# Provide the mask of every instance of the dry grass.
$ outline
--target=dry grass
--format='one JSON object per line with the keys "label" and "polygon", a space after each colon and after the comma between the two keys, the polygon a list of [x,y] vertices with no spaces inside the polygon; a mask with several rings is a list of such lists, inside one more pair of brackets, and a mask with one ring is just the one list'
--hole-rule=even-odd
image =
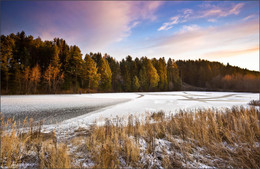
{"label": "dry grass", "polygon": [[0,167],[17,168],[33,167],[34,168],[70,168],[70,158],[68,154],[66,145],[62,144],[58,144],[56,139],[55,132],[47,133],[41,133],[41,124],[35,124],[31,118],[29,122],[25,119],[23,123],[23,129],[18,129],[16,123],[13,118],[6,121],[5,122],[3,117],[1,117],[0,122],[1,122],[0,131]]}
{"label": "dry grass", "polygon": [[[92,165],[87,167],[106,168],[131,167],[139,167],[143,168],[152,167],[178,168],[183,167],[203,167],[202,164],[213,167],[259,168],[260,157],[259,148],[259,110],[253,107],[249,108],[235,107],[221,111],[212,109],[204,110],[197,110],[196,112],[182,111],[174,116],[166,117],[163,112],[154,113],[147,117],[145,121],[141,121],[137,118],[133,116],[129,116],[127,125],[122,125],[120,118],[113,122],[107,119],[104,126],[93,125],[91,129],[81,130],[90,134],[84,137],[75,137],[73,140],[75,148],[79,143],[83,143],[76,152],[83,152],[87,155],[80,158],[87,159],[89,164],[90,160]],[[161,145],[166,143],[169,145]]]}
{"label": "dry grass", "polygon": [[[36,167],[45,168],[116,168],[125,167],[148,168],[201,168],[206,166],[224,168],[232,167],[237,168],[259,168],[260,157],[259,146],[260,135],[259,132],[259,120],[260,114],[259,110],[255,107],[246,108],[242,107],[235,107],[231,109],[219,110],[212,109],[191,111],[180,111],[177,115],[166,116],[163,112],[153,113],[149,115],[143,120],[132,115],[128,117],[128,122],[126,126],[123,122],[123,119],[118,118],[112,121],[107,118],[104,126],[93,125],[88,129],[80,128],[74,131],[74,137],[68,141],[68,147],[64,144],[56,142],[55,132],[46,134],[40,132],[40,127],[31,127],[29,132],[23,134],[14,127],[10,130],[6,131],[4,129],[8,124],[12,124],[13,120],[1,124],[1,142],[0,163],[1,167],[15,167],[26,163],[35,164]],[[67,154],[69,149],[71,155]]]}
{"label": "dry grass", "polygon": [[260,100],[252,100],[247,104],[254,106],[260,106]]}

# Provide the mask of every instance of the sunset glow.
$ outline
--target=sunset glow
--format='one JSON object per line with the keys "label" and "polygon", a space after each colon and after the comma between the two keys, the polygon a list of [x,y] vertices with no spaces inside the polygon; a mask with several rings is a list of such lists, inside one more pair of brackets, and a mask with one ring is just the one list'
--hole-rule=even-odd
{"label": "sunset glow", "polygon": [[201,2],[195,1],[191,2],[181,1],[172,2],[156,1],[143,2],[141,1],[125,1],[121,2],[105,1],[91,2],[93,1],[49,1],[45,2],[41,1],[9,1],[1,1],[1,34],[6,35],[24,30],[27,35],[39,36],[44,40],[51,40],[56,37],[64,38],[69,45],[78,45],[84,55],[90,52],[96,52],[107,53],[119,60],[129,55],[135,58],[145,56],[149,58],[157,58],[161,57],[186,60],[189,59],[204,59],[212,61],[218,61],[225,64],[229,64],[252,70],[259,70],[259,1],[234,1],[222,2],[218,1],[208,2]]}

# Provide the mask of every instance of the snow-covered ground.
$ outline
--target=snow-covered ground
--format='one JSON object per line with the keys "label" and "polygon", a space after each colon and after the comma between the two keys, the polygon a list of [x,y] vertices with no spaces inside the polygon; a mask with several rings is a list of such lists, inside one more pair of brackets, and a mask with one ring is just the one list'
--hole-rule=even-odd
{"label": "snow-covered ground", "polygon": [[63,129],[68,129],[87,126],[95,122],[103,124],[105,118],[109,118],[112,119],[117,117],[121,117],[125,118],[132,114],[137,116],[141,116],[148,112],[156,112],[161,110],[168,114],[173,113],[171,114],[177,113],[180,109],[184,109],[189,110],[200,108],[230,108],[233,106],[241,106],[239,105],[247,106],[248,102],[252,100],[259,100],[259,94],[255,93],[214,92],[153,92],[149,93],[125,93],[103,94],[82,95],[78,97],[90,97],[102,99],[115,98],[127,98],[132,100],[126,102],[110,106],[91,112],[87,114],[66,120],[56,125],[49,126],[50,128]]}
{"label": "snow-covered ground", "polygon": [[[114,93],[92,94],[70,95],[39,95],[17,96],[1,96],[1,112],[5,115],[11,114],[19,116],[19,112],[23,112],[24,115],[30,112],[35,112],[34,115],[41,114],[45,116],[44,112],[53,112],[48,114],[49,118],[56,116],[65,116],[58,123],[46,126],[47,128],[66,129],[72,129],[80,126],[84,127],[96,121],[102,123],[105,118],[126,117],[131,114],[140,116],[148,112],[153,112],[163,110],[166,114],[178,112],[179,109],[190,109],[190,110],[198,108],[223,108],[242,105],[246,106],[250,100],[259,100],[259,94],[257,93],[218,92],[151,92],[147,93]],[[77,111],[82,111],[81,113],[77,114]],[[56,113],[61,111],[64,113]],[[67,111],[68,109],[73,111]]]}

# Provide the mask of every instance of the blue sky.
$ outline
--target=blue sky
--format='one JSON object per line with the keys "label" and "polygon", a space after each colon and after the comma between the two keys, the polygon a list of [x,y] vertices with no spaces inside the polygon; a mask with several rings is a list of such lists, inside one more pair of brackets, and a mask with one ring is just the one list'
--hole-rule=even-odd
{"label": "blue sky", "polygon": [[252,70],[259,70],[259,1],[227,1],[223,2],[217,1],[173,1],[169,2],[159,1],[151,1],[147,2],[137,1],[121,1],[123,2],[103,1],[96,2],[88,1],[20,1],[1,1],[1,34],[6,35],[12,33],[16,33],[24,30],[27,35],[39,36],[44,40],[51,40],[55,37],[64,38],[69,45],[78,45],[84,55],[90,52],[98,52],[107,53],[119,60],[129,55],[133,57],[139,57],[146,56],[150,58],[154,57],[158,58],[161,57],[186,60],[199,58],[231,64]]}

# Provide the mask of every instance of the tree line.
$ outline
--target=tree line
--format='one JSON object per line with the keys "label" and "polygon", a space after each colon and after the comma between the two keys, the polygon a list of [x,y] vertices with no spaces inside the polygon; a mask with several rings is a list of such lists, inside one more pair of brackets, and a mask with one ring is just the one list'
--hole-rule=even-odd
{"label": "tree line", "polygon": [[251,71],[247,69],[242,69],[236,66],[232,66],[228,64],[224,65],[218,62],[212,62],[204,60],[188,60],[186,61],[178,60],[177,63],[180,73],[181,78],[182,76],[182,81],[188,84],[210,90],[233,91],[256,92],[260,92],[260,77],[259,71]]}
{"label": "tree line", "polygon": [[[52,41],[42,41],[40,37],[36,38],[30,35],[28,37],[23,31],[16,34],[5,35],[1,35],[1,94],[8,94],[67,93],[106,92],[121,92],[144,91],[165,91],[182,90],[183,83],[214,90],[221,89],[226,90],[231,89],[244,91],[259,90],[259,72],[242,69],[228,65],[226,66],[217,62],[211,62],[203,60],[191,61],[176,61],[170,58],[166,62],[165,58],[151,59],[145,57],[133,59],[130,55],[118,62],[114,57],[106,54],[88,52],[84,57],[77,45],[69,46],[64,39],[56,38]],[[245,83],[244,81],[248,82],[242,88],[235,83]]]}

